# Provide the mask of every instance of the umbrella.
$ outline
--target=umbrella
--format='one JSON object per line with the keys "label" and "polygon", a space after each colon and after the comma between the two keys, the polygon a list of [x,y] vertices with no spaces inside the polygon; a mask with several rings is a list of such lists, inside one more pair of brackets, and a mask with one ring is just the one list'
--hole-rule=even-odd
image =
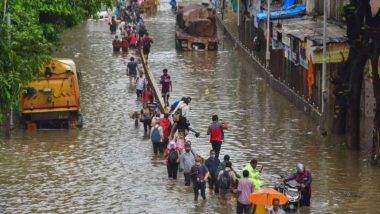
{"label": "umbrella", "polygon": [[288,200],[286,196],[279,192],[271,188],[263,188],[258,191],[251,194],[250,197],[250,201],[255,204],[266,205],[268,206],[273,204],[272,203],[273,199],[277,198],[278,200],[279,198],[280,205],[285,204]]}

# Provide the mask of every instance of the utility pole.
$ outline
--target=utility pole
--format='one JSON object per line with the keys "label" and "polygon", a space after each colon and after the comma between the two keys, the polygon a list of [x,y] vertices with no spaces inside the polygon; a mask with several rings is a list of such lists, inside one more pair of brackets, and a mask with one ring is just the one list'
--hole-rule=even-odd
{"label": "utility pole", "polygon": [[240,24],[240,2],[239,1],[241,0],[237,0],[237,25],[239,28]]}
{"label": "utility pole", "polygon": [[225,0],[222,0],[221,12],[222,20],[224,20],[224,14],[225,10],[224,12],[225,8]]}
{"label": "utility pole", "polygon": [[329,0],[324,0],[324,7],[323,12],[324,10],[323,21],[323,52],[322,73],[322,96],[321,117],[322,115],[320,126],[320,130],[323,135],[327,133],[326,129],[327,117],[328,97],[328,91],[327,82],[326,74],[327,76],[326,65],[327,61],[326,56],[327,47],[326,43],[327,31],[327,1]]}
{"label": "utility pole", "polygon": [[269,46],[270,42],[270,10],[271,0],[266,0],[268,1],[267,5],[268,3],[267,10],[267,30],[266,47],[266,67],[269,68],[270,54]]}

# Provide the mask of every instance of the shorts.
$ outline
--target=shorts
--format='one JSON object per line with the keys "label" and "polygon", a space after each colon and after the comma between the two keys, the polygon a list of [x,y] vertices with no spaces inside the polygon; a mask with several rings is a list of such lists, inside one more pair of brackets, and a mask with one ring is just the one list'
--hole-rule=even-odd
{"label": "shorts", "polygon": [[169,97],[170,96],[170,92],[162,92],[162,97]]}
{"label": "shorts", "polygon": [[130,77],[135,77],[136,79],[137,75],[137,72],[131,72],[129,73]]}
{"label": "shorts", "polygon": [[143,96],[142,95],[143,90],[136,89],[136,95],[139,97]]}
{"label": "shorts", "polygon": [[144,55],[148,55],[150,51],[151,50],[147,48],[143,48],[143,53]]}

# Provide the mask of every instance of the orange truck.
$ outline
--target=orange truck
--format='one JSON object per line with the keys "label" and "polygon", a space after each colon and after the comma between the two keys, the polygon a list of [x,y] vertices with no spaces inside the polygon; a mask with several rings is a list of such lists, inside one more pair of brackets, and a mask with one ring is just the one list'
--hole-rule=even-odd
{"label": "orange truck", "polygon": [[20,106],[21,122],[28,130],[32,129],[47,128],[74,128],[82,126],[82,117],[80,113],[80,94],[78,81],[79,75],[73,60],[69,59],[55,58],[45,65],[37,77],[33,78],[23,89],[20,95]]}

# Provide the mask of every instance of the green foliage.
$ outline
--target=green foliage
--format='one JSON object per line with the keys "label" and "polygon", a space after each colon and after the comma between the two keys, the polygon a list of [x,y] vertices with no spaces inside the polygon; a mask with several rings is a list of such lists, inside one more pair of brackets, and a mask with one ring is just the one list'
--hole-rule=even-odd
{"label": "green foliage", "polygon": [[351,4],[347,4],[345,5],[341,7],[340,6],[339,12],[342,17],[344,17],[345,20],[352,20],[355,16],[355,15],[357,8],[355,5]]}
{"label": "green foliage", "polygon": [[[11,27],[8,27],[3,13],[4,5],[4,1],[0,0],[0,7],[1,11],[0,18],[0,122],[2,119],[1,113],[16,107],[19,93],[23,85],[29,81],[35,76],[42,65],[50,59],[53,48],[59,40],[61,34],[65,28],[71,27],[79,23],[100,10],[102,6],[111,6],[114,0],[10,0]],[[11,41],[8,40],[10,34]]]}

